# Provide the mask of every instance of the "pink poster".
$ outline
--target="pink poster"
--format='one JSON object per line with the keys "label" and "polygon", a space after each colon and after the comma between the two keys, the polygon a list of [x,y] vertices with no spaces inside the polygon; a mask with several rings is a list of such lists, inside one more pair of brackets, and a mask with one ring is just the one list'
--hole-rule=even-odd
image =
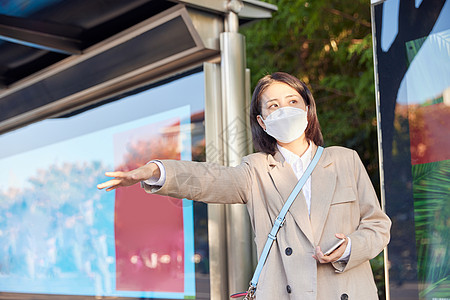
{"label": "pink poster", "polygon": [[[116,190],[115,209],[116,276],[116,289],[127,291],[184,292],[184,252],[183,211],[182,200],[158,195],[148,194],[137,184],[133,186]],[[180,124],[179,120],[172,119],[126,131],[115,135],[114,142],[116,168],[120,170],[129,170],[145,164],[152,159],[180,159]]]}
{"label": "pink poster", "polygon": [[411,159],[412,165],[423,164],[433,162],[442,161],[450,159],[450,140],[448,137],[448,132],[450,132],[450,123],[447,118],[450,114],[450,107],[442,102],[435,104],[423,105],[417,104],[408,106],[408,115],[410,135]]}

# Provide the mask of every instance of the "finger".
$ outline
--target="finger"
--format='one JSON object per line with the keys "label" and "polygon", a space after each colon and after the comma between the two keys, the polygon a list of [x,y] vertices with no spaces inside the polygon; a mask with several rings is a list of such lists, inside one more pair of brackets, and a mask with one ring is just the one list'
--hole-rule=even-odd
{"label": "finger", "polygon": [[328,256],[326,258],[328,262],[333,262],[340,258],[344,252],[344,250],[341,250],[340,247],[337,249]]}
{"label": "finger", "polygon": [[318,261],[320,263],[326,263],[326,261],[325,261],[321,258],[320,258],[316,255],[312,255],[312,257]]}
{"label": "finger", "polygon": [[333,252],[328,256],[328,258],[330,262],[334,262],[341,258],[344,253],[347,246],[347,241],[346,241]]}
{"label": "finger", "polygon": [[328,263],[332,261],[333,260],[332,256],[328,255],[328,256],[323,255],[319,257],[321,263]]}
{"label": "finger", "polygon": [[321,250],[320,246],[319,246],[317,247],[316,248],[316,252],[315,256],[318,261],[323,264],[325,263],[329,263],[337,259],[339,257],[335,257],[336,250],[329,255],[327,256],[325,256]]}
{"label": "finger", "polygon": [[106,181],[108,182],[104,182],[97,185],[98,190],[99,189],[103,189],[112,185],[110,182],[111,181]]}
{"label": "finger", "polygon": [[121,180],[119,179],[113,179],[97,185],[98,190],[99,189],[102,189],[120,184]]}
{"label": "finger", "polygon": [[344,239],[347,237],[343,234],[341,233],[337,233],[335,234],[336,238],[340,239]]}
{"label": "finger", "polygon": [[321,263],[323,263],[324,259],[323,261],[324,256],[321,250],[320,246],[317,246],[315,249],[315,255],[314,255],[316,259],[317,260]]}
{"label": "finger", "polygon": [[119,177],[119,178],[124,176],[125,172],[119,171],[114,171],[112,172],[105,172],[105,175],[109,177]]}
{"label": "finger", "polygon": [[114,190],[118,187],[116,186],[112,186],[114,187],[110,187],[105,190],[107,192]]}
{"label": "finger", "polygon": [[343,251],[345,251],[345,249],[346,248],[348,243],[348,239],[344,234],[340,233],[336,233],[335,236],[340,239],[345,239],[344,243],[338,248],[339,250],[339,248],[344,249]]}
{"label": "finger", "polygon": [[316,254],[318,257],[323,256],[324,256],[322,251],[321,250],[320,246],[317,246],[315,250]]}
{"label": "finger", "polygon": [[327,263],[329,262],[327,258],[323,258],[317,257],[316,258],[319,262],[320,263],[322,264]]}

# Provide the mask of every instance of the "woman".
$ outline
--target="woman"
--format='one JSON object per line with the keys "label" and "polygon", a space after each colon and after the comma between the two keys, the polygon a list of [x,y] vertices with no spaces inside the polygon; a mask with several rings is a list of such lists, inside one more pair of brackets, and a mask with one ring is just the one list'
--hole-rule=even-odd
{"label": "woman", "polygon": [[[314,171],[292,205],[273,245],[262,271],[256,292],[257,299],[324,299],[378,299],[377,292],[369,261],[381,252],[389,240],[390,220],[382,211],[369,178],[356,152],[342,147],[328,147],[324,151]],[[258,152],[244,157],[241,164],[236,167],[225,167],[207,163],[168,160],[154,161],[131,172],[109,172],[105,175],[115,178],[97,186],[101,189],[105,187],[109,191],[122,186],[127,186],[140,182],[147,192],[160,194],[212,203],[246,203],[255,235],[258,257],[261,253],[273,223],[293,188],[323,141],[313,97],[304,83],[289,74],[278,72],[260,79],[253,94],[251,106],[251,123],[254,146]],[[343,244],[329,255],[324,255],[322,249],[328,249],[337,239],[345,239]]]}

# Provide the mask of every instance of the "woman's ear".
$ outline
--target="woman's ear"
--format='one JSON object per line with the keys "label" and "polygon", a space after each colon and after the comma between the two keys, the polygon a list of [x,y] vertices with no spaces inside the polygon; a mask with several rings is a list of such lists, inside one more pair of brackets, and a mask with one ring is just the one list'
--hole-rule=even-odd
{"label": "woman's ear", "polygon": [[258,123],[262,128],[265,132],[266,128],[266,127],[261,116],[259,115],[258,114],[257,119]]}

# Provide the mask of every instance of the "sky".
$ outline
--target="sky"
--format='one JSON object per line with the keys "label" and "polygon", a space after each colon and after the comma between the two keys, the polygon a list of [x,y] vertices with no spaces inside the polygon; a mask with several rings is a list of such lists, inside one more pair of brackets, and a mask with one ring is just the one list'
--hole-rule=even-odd
{"label": "sky", "polygon": [[[403,104],[421,104],[429,100],[442,96],[443,91],[450,87],[450,1],[446,1],[432,30],[416,55],[410,65],[401,83],[397,97],[397,102]],[[400,0],[388,0],[383,3],[383,21],[381,31],[381,48],[385,52],[389,50],[398,33],[399,10]],[[418,8],[422,4],[422,0],[415,0],[415,7]]]}
{"label": "sky", "polygon": [[0,190],[4,190],[10,187],[18,187],[26,183],[27,178],[35,175],[38,169],[45,169],[50,163],[71,163],[89,161],[101,161],[110,166],[114,166],[113,140],[112,136],[116,133],[153,123],[181,116],[188,118],[193,113],[204,109],[203,79],[203,73],[197,73],[187,77],[117,101],[66,119],[48,119],[0,136]]}

